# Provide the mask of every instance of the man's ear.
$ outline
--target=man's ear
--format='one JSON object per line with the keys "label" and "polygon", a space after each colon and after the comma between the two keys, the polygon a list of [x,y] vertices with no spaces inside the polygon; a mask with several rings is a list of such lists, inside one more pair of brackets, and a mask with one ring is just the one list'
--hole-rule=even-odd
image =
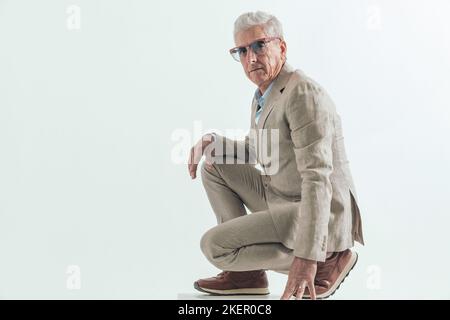
{"label": "man's ear", "polygon": [[280,46],[282,58],[283,56],[285,60],[286,59],[287,49],[287,45],[285,41],[283,40],[281,40]]}

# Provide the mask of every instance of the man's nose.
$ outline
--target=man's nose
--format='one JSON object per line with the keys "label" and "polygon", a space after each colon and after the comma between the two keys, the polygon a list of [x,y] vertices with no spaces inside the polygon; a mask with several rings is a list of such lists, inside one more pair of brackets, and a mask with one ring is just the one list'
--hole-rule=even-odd
{"label": "man's nose", "polygon": [[254,53],[252,49],[249,48],[247,52],[246,59],[247,57],[247,61],[250,65],[250,63],[253,63],[257,61],[257,57],[255,53]]}

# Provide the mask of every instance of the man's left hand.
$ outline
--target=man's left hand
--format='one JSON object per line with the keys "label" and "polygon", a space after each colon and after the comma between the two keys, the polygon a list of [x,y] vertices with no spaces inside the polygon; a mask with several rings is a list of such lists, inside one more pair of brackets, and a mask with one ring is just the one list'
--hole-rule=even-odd
{"label": "man's left hand", "polygon": [[314,286],[314,281],[317,270],[317,262],[312,260],[302,259],[304,258],[295,257],[291,265],[285,290],[281,298],[283,300],[289,300],[291,296],[295,295],[297,300],[301,300],[303,296],[307,286],[312,300],[316,299],[315,287]]}

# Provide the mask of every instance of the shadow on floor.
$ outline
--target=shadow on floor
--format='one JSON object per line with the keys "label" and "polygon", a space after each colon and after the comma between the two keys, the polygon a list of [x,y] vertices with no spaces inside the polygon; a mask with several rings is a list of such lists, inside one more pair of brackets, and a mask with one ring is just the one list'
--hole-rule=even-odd
{"label": "shadow on floor", "polygon": [[279,300],[281,296],[276,294],[262,295],[239,295],[221,296],[217,296],[211,295],[204,293],[180,293],[176,296],[178,300]]}

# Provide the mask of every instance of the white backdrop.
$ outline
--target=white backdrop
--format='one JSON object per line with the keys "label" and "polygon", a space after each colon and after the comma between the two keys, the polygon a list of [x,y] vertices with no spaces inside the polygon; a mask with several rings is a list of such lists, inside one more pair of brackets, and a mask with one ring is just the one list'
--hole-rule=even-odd
{"label": "white backdrop", "polygon": [[[200,252],[199,241],[202,233],[216,223],[199,178],[191,182],[185,164],[176,163],[172,155],[175,144],[172,135],[177,129],[192,133],[198,120],[203,129],[248,128],[252,95],[255,89],[226,51],[233,46],[232,31],[234,19],[245,11],[264,10],[273,13],[282,21],[288,46],[288,61],[322,84],[334,99],[342,119],[347,151],[360,202],[367,245],[356,247],[361,260],[333,299],[450,298],[449,202],[450,194],[450,99],[448,95],[450,87],[450,3],[446,0],[240,1],[48,0],[42,1],[0,0],[0,298],[57,298],[61,299],[98,298],[176,299],[180,293],[193,293],[192,281],[217,273]],[[287,277],[270,272],[271,292],[281,294]]]}

